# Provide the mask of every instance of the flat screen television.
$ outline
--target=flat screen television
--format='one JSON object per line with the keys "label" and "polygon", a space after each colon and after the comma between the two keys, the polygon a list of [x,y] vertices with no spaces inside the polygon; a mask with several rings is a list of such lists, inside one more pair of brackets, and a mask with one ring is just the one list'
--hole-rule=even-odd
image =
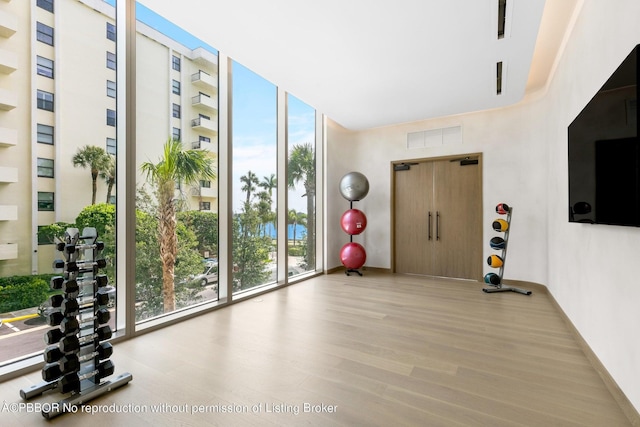
{"label": "flat screen television", "polygon": [[640,45],[637,45],[615,71],[568,127],[569,218],[570,222],[640,227],[640,146],[638,134],[638,82],[640,70],[638,64]]}

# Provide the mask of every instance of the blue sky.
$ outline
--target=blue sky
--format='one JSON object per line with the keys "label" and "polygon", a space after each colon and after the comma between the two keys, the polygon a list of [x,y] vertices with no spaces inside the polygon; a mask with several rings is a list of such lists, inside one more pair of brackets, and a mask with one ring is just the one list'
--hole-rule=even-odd
{"label": "blue sky", "polygon": [[[240,189],[240,176],[244,175],[250,170],[256,174],[261,181],[272,174],[276,174],[276,86],[235,61],[232,68],[233,74],[233,154],[234,170],[233,174],[234,186],[233,196],[234,200],[233,211],[239,211],[245,196]],[[290,95],[288,101],[288,123],[289,147],[306,142],[315,142],[315,110],[295,97]],[[219,53],[216,49],[142,5],[136,2],[136,19],[168,36],[191,49],[202,47],[216,54]],[[289,192],[289,209],[306,212],[306,199],[301,196],[305,192],[301,188]],[[115,0],[103,0],[111,5],[115,7]]]}

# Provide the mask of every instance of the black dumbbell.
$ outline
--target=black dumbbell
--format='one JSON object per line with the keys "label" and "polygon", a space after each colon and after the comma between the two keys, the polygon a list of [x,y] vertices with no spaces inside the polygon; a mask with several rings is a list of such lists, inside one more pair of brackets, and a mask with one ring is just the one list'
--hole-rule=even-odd
{"label": "black dumbbell", "polygon": [[84,299],[81,301],[79,301],[75,298],[64,298],[59,307],[61,312],[66,315],[71,315],[78,312],[82,310],[93,306],[93,302],[99,306],[103,306],[109,304],[109,294],[100,291],[95,293],[95,298],[89,299]]}
{"label": "black dumbbell", "polygon": [[[99,382],[102,378],[112,375],[115,369],[114,364],[109,360],[99,363],[96,369],[90,372],[79,375],[78,373],[70,373],[63,376],[62,371],[57,363],[51,366],[47,375],[53,379],[49,380],[44,380],[51,383],[51,389],[57,389],[60,393],[79,392],[80,390],[80,382],[85,379],[94,378]],[[55,376],[59,371],[60,375]],[[43,378],[44,376],[44,369],[43,371]]]}
{"label": "black dumbbell", "polygon": [[[52,363],[57,362],[62,359],[66,355],[60,349],[58,345],[51,345],[46,348],[43,353],[43,357],[46,363]],[[100,343],[99,343],[95,350],[92,354],[97,356],[100,359],[105,359],[111,356],[112,351],[113,351],[111,343],[105,341]]]}
{"label": "black dumbbell", "polygon": [[112,332],[109,325],[105,325],[97,328],[94,334],[89,335],[79,338],[74,335],[63,336],[59,341],[59,348],[64,353],[72,353],[78,351],[80,347],[97,339],[101,341],[111,338]]}
{"label": "black dumbbell", "polygon": [[80,279],[66,279],[62,276],[56,276],[51,279],[50,284],[50,288],[53,290],[63,290],[63,292],[70,293],[76,292],[80,286],[96,283],[99,288],[104,287],[108,285],[108,278],[105,274],[95,275],[95,280],[88,281],[82,278]]}
{"label": "black dumbbell", "polygon": [[82,270],[90,270],[95,266],[99,268],[103,268],[106,267],[106,259],[99,259],[94,261],[73,261],[55,260],[53,263],[53,268],[60,269],[65,267],[68,272],[74,272]]}
{"label": "black dumbbell", "polygon": [[98,320],[98,324],[102,324],[107,323],[110,319],[110,313],[108,309],[103,308],[96,311],[95,316],[86,319],[82,319],[82,323],[80,323],[76,317],[64,317],[60,323],[60,329],[62,333],[66,335],[77,332],[83,325],[90,321]]}
{"label": "black dumbbell", "polygon": [[72,244],[68,244],[61,242],[56,245],[56,249],[61,252],[64,251],[67,253],[71,254],[77,251],[88,249],[104,250],[104,242],[98,240],[95,244],[85,245],[82,244],[78,245]]}
{"label": "black dumbbell", "polygon": [[[59,362],[60,369],[65,373],[73,372],[79,370],[81,363],[97,358],[101,360],[107,359],[112,355],[113,351],[111,344],[107,342],[102,342],[96,350],[100,350],[92,353],[80,356],[73,353],[62,357]],[[100,346],[105,345],[104,348]]]}
{"label": "black dumbbell", "polygon": [[108,358],[112,355],[113,351],[112,345],[107,342],[103,342],[98,346],[94,352],[80,356],[73,354],[65,355],[60,352],[63,355],[58,359],[45,365],[42,370],[42,376],[45,381],[50,382],[62,376],[79,370],[82,363],[97,358],[103,360]]}

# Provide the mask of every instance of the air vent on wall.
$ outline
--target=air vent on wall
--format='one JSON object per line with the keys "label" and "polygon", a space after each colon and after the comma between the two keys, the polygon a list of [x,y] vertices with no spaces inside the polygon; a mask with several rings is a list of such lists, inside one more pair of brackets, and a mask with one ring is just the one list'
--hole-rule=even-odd
{"label": "air vent on wall", "polygon": [[504,38],[505,34],[506,18],[506,0],[498,0],[498,11],[497,34],[497,38],[500,39]]}
{"label": "air vent on wall", "polygon": [[462,145],[462,133],[461,126],[453,126],[455,127],[450,127],[434,129],[416,132],[407,133],[407,148],[410,149],[435,147],[445,145]]}

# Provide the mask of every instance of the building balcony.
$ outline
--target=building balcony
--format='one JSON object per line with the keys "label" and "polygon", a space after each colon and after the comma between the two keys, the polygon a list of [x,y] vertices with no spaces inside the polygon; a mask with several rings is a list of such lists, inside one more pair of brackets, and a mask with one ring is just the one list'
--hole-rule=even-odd
{"label": "building balcony", "polygon": [[216,184],[215,186],[215,182],[212,182],[212,186],[210,187],[199,187],[195,195],[196,197],[209,198],[217,198],[218,194],[218,190]]}
{"label": "building balcony", "polygon": [[217,111],[217,107],[216,99],[200,94],[192,97],[192,106],[201,108],[205,110],[212,111]]}
{"label": "building balcony", "polygon": [[18,257],[18,244],[8,243],[10,244],[0,244],[0,260],[10,260],[17,259]]}
{"label": "building balcony", "polygon": [[217,133],[217,121],[213,121],[209,119],[203,117],[199,117],[191,120],[191,125],[193,130],[198,131],[205,131]]}
{"label": "building balcony", "polygon": [[18,218],[18,209],[16,205],[0,205],[0,221],[16,221]]}
{"label": "building balcony", "polygon": [[12,91],[4,89],[0,89],[0,110],[8,111],[13,109],[17,107],[17,102],[18,102],[16,93]]}
{"label": "building balcony", "polygon": [[0,37],[8,38],[15,34],[18,26],[18,22],[17,17],[4,11],[0,11]]}
{"label": "building balcony", "polygon": [[0,183],[14,183],[18,182],[18,168],[12,167],[0,167]]}
{"label": "building balcony", "polygon": [[217,88],[217,79],[213,76],[201,70],[191,75],[191,79],[192,83],[196,86],[205,89],[213,89]]}
{"label": "building balcony", "polygon": [[3,49],[0,49],[0,73],[5,74],[10,74],[17,70],[18,64],[18,55],[14,52]]}
{"label": "building balcony", "polygon": [[18,133],[16,129],[4,128],[0,128],[0,147],[16,146],[18,138]]}
{"label": "building balcony", "polygon": [[196,63],[204,67],[212,67],[217,68],[218,64],[218,56],[215,54],[201,47],[192,50],[191,59]]}

